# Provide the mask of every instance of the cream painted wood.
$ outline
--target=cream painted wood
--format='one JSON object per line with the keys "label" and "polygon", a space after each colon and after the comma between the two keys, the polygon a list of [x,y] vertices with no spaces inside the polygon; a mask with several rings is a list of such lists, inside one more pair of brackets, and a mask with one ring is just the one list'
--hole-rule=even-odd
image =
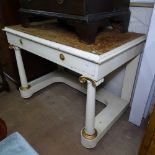
{"label": "cream painted wood", "polygon": [[[69,69],[81,75],[85,80],[83,81],[87,83],[86,88],[78,82],[78,78],[74,75],[69,74],[62,70],[55,71],[28,83],[31,87],[25,90],[20,89],[21,95],[24,98],[28,98],[35,93],[53,83],[62,82],[78,90],[87,94],[86,109],[85,130],[82,129],[81,134],[81,142],[84,147],[89,148],[94,148],[98,142],[115,122],[116,122],[121,115],[129,104],[136,71],[137,70],[138,56],[142,51],[144,46],[145,40],[145,36],[140,37],[123,45],[104,54],[100,55],[95,54],[77,49],[64,45],[47,40],[11,29],[6,27],[4,30],[6,32],[9,44],[13,46],[16,49],[24,49],[29,52],[37,55],[53,62],[61,66]],[[102,88],[96,89],[96,87],[102,84],[105,76],[109,74],[126,63],[128,63],[127,68],[122,95],[122,98],[117,97],[110,93],[106,91]],[[95,117],[95,99],[96,99],[107,106]],[[26,76],[24,70],[24,65],[17,55],[17,64],[19,69],[19,73],[22,74],[22,69],[25,76],[20,76],[22,82]],[[97,135],[90,140],[87,136],[92,137],[95,131],[97,131]],[[131,82],[131,86],[129,87],[127,78],[129,75],[129,82]],[[86,130],[86,136],[82,133]],[[130,73],[134,75],[131,77]],[[127,87],[127,89],[124,88]]]}
{"label": "cream painted wood", "polygon": [[97,87],[93,86],[92,82],[88,81],[87,82],[87,93],[86,108],[86,113],[85,128],[86,132],[90,135],[93,135],[95,132],[94,128],[95,130],[95,104],[96,100],[95,102],[96,94],[96,88]]}
{"label": "cream painted wood", "polygon": [[124,82],[122,90],[121,98],[129,102],[130,102],[131,97],[134,85],[136,75],[139,62],[140,58],[140,56],[138,56],[135,58],[127,64],[125,73]]}
{"label": "cream painted wood", "polygon": [[26,75],[24,66],[21,54],[20,48],[16,47],[14,47],[15,53],[17,64],[18,69],[20,78],[21,80],[21,87],[24,88],[28,88],[28,83]]}
{"label": "cream painted wood", "polygon": [[[40,56],[46,59],[54,62],[69,69],[79,73],[83,75],[93,79],[93,80],[98,81],[99,80],[127,62],[136,56],[141,53],[141,48],[143,48],[145,39],[145,36],[140,37],[123,45],[104,54],[100,55],[95,54],[77,49],[64,45],[53,42],[40,38],[27,34],[8,28],[3,29],[7,32],[7,35],[9,35],[8,40],[9,43],[19,47],[39,56]],[[61,61],[59,57],[63,53],[65,57],[65,61]]]}
{"label": "cream painted wood", "polygon": [[[80,58],[70,54],[47,46],[43,44],[41,44],[37,42],[33,42],[30,40],[26,39],[16,36],[12,35],[9,35],[8,42],[13,45],[19,47],[39,56],[51,61],[69,69],[73,71],[77,72],[81,74],[89,77],[95,79],[96,64],[90,61],[83,59]],[[63,54],[65,58],[65,59],[63,62],[60,58],[60,54]]]}
{"label": "cream painted wood", "polygon": [[99,69],[98,74],[98,79],[99,79],[106,76],[110,73],[123,65],[134,58],[135,57],[141,53],[143,48],[144,48],[144,44],[142,43],[143,44],[138,44],[138,45],[128,49],[129,50],[126,50],[120,54],[111,58],[108,59],[110,60],[103,62],[105,63],[102,63],[98,69]]}

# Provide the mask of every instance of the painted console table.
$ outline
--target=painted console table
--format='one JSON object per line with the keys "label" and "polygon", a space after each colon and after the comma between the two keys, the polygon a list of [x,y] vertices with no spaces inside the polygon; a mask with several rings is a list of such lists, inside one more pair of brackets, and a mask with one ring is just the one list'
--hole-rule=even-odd
{"label": "painted console table", "polygon": [[[98,142],[105,134],[108,130],[118,119],[127,107],[129,104],[133,87],[140,55],[143,49],[146,39],[144,35],[129,33],[123,34],[109,30],[99,35],[96,40],[96,43],[92,45],[87,45],[79,41],[75,34],[67,30],[63,30],[56,27],[38,27],[24,28],[20,26],[13,26],[11,27],[6,27],[5,29],[10,46],[15,50],[16,59],[18,67],[21,82],[20,93],[23,98],[30,98],[35,93],[53,83],[58,82],[64,83],[78,90],[87,94],[86,105],[85,127],[81,131],[81,142],[84,147],[89,148],[94,148]],[[55,63],[79,74],[79,82],[77,76],[71,72],[67,72],[64,70],[59,69],[35,80],[28,83],[25,71],[20,48],[51,61]],[[104,82],[104,77],[125,64],[126,68],[124,82],[121,97],[118,97],[100,88],[99,90],[95,89]],[[97,100],[106,105],[106,107],[95,117],[95,101]],[[83,87],[84,83],[86,83],[87,87]]]}

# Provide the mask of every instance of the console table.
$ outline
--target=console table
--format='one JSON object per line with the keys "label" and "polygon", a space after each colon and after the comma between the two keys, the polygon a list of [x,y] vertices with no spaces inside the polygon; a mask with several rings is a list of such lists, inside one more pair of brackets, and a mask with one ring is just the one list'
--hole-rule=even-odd
{"label": "console table", "polygon": [[[10,47],[14,49],[16,57],[20,78],[21,82],[20,93],[23,98],[30,98],[35,93],[51,84],[58,82],[62,82],[82,92],[87,94],[86,105],[85,127],[81,131],[81,142],[84,147],[89,148],[94,148],[99,141],[109,129],[118,119],[125,110],[129,104],[135,79],[139,58],[144,46],[146,38],[144,35],[132,33],[126,33],[122,34],[112,30],[108,30],[103,33],[100,33],[97,38],[95,44],[89,45],[79,41],[76,35],[71,31],[62,29],[56,26],[34,26],[27,28],[18,25],[16,26],[6,27],[5,29]],[[59,69],[35,80],[28,83],[25,71],[20,48],[51,61],[72,71],[78,73],[79,77],[71,72],[66,72],[65,70]],[[107,91],[102,88],[95,89],[104,82],[104,77],[123,65],[126,65],[126,69],[125,74],[121,97],[118,97]],[[107,106],[95,117],[95,101],[97,100]]]}

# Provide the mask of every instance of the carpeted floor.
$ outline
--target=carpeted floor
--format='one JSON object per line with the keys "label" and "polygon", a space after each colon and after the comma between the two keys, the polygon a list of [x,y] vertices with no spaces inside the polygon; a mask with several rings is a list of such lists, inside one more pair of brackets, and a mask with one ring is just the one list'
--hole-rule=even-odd
{"label": "carpeted floor", "polygon": [[[144,129],[135,126],[128,122],[129,109],[103,138],[99,143],[95,149],[88,150],[81,146],[80,141],[80,131],[84,126],[85,104],[85,95],[75,90],[70,87],[63,84],[55,84],[43,90],[36,94],[30,99],[22,99],[19,93],[15,87],[11,83],[11,92],[7,93],[0,93],[0,118],[3,118],[7,122],[8,130],[9,134],[10,134],[16,131],[20,132],[29,142],[33,146],[36,151],[42,155],[137,155],[138,150],[143,134]],[[99,112],[103,105],[97,102],[97,112]]]}

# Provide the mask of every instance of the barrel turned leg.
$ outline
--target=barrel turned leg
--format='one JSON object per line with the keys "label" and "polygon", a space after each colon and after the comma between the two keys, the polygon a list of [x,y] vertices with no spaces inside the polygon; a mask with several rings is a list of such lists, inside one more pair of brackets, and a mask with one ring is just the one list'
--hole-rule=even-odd
{"label": "barrel turned leg", "polygon": [[85,127],[82,129],[81,134],[81,142],[84,147],[89,148],[94,148],[96,145],[95,141],[94,141],[97,137],[97,130],[95,128],[95,110],[96,94],[96,86],[94,81],[90,79],[81,78],[80,81],[82,83],[87,83],[87,91],[86,108],[85,123]]}
{"label": "barrel turned leg", "polygon": [[87,135],[95,137],[94,136],[96,135],[95,126],[95,104],[96,98],[95,100],[96,96],[96,87],[94,86],[93,85],[91,81],[87,81],[87,94],[86,109],[86,116],[85,123],[85,127],[83,131],[83,135],[84,134],[83,136],[87,136]]}
{"label": "barrel turned leg", "polygon": [[21,89],[28,89],[28,84],[25,70],[22,58],[21,53],[21,52],[20,48],[16,47],[14,47],[15,53],[17,64],[18,69],[21,83]]}
{"label": "barrel turned leg", "polygon": [[29,89],[30,91],[30,86],[29,86],[25,70],[24,65],[22,58],[21,51],[19,47],[13,47],[15,46],[11,47],[14,49],[15,53],[16,60],[19,74],[21,85],[20,90],[19,88],[22,97],[24,98],[28,98],[32,96],[31,90],[30,92]]}

